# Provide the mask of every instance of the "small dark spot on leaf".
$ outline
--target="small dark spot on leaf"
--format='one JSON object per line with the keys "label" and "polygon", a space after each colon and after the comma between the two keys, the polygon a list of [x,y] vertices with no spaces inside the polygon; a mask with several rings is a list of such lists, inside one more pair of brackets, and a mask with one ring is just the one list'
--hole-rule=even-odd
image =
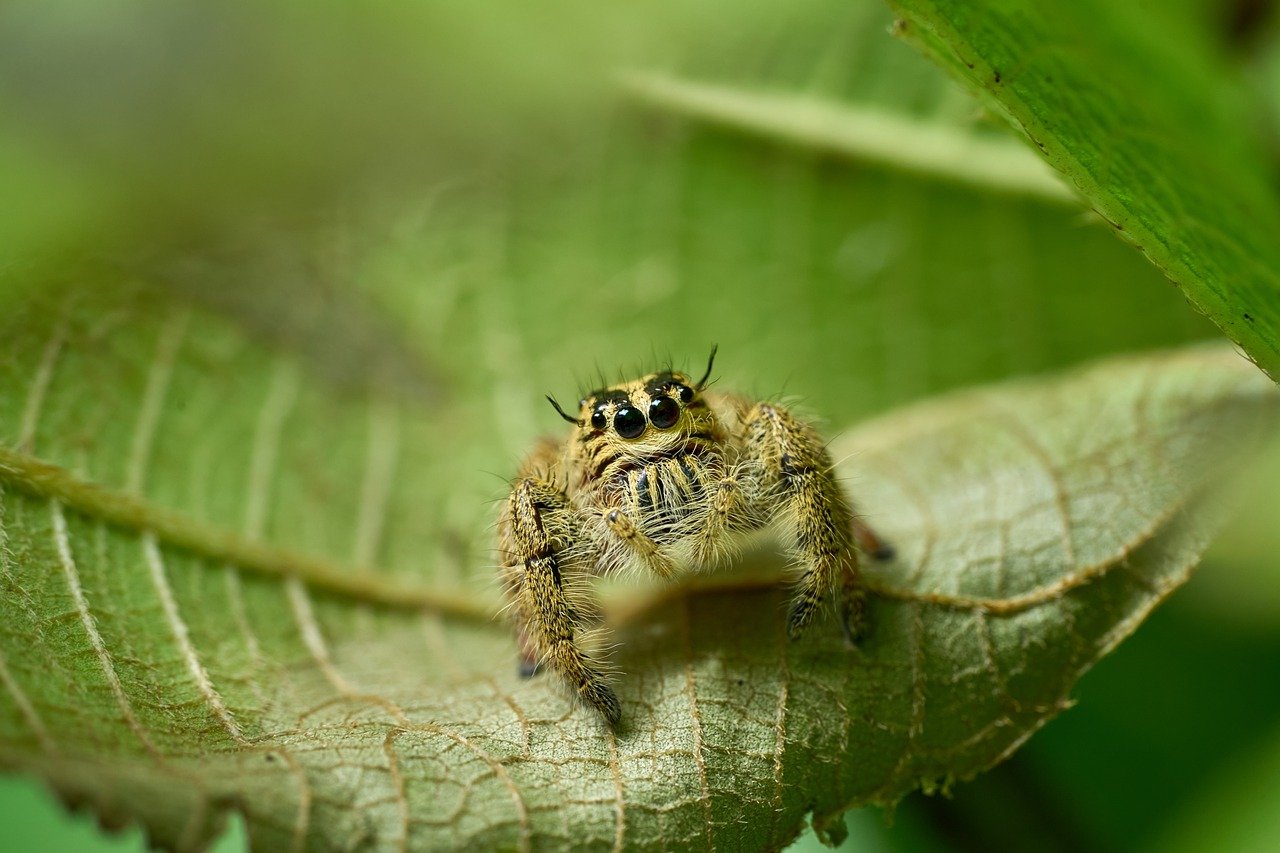
{"label": "small dark spot on leaf", "polygon": [[999,71],[995,71],[993,75],[993,80],[995,84],[999,85],[1002,81],[1001,75]]}
{"label": "small dark spot on leaf", "polygon": [[1243,317],[1246,321],[1253,322],[1254,318],[1247,312],[1243,314]]}
{"label": "small dark spot on leaf", "polygon": [[737,685],[741,687],[745,684],[745,683],[744,679],[739,678],[738,680],[737,678]]}

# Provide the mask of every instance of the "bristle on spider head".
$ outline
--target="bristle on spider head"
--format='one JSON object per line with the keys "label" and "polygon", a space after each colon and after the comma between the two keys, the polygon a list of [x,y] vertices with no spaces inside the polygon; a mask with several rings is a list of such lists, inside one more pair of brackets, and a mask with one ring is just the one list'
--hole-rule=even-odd
{"label": "bristle on spider head", "polygon": [[696,385],[696,390],[702,391],[710,377],[715,358],[718,350],[718,345],[713,345],[709,357],[705,373]]}
{"label": "bristle on spider head", "polygon": [[546,398],[561,417],[566,421],[580,427],[583,426],[583,422],[580,420],[571,416],[564,411],[556,400],[548,394]]}

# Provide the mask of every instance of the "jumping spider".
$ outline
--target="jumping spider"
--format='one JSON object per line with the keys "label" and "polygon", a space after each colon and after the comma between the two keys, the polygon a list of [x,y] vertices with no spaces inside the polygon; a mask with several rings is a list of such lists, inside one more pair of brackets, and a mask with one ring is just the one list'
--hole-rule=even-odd
{"label": "jumping spider", "polygon": [[517,623],[522,675],[531,676],[539,663],[553,669],[581,699],[593,706],[612,726],[620,720],[621,708],[600,661],[584,648],[581,634],[599,625],[599,609],[581,578],[634,568],[665,578],[713,564],[740,535],[779,520],[789,535],[794,560],[800,572],[788,618],[788,636],[798,638],[825,597],[836,597],[846,638],[855,643],[862,625],[863,595],[859,582],[859,549],[880,558],[890,551],[854,514],[832,472],[832,462],[817,431],[781,406],[726,393],[704,392],[716,352],[713,347],[705,374],[696,383],[681,373],[665,371],[591,392],[580,401],[578,418],[565,413],[552,397],[547,399],[574,429],[566,442],[545,437],[525,459],[497,522],[503,584]]}

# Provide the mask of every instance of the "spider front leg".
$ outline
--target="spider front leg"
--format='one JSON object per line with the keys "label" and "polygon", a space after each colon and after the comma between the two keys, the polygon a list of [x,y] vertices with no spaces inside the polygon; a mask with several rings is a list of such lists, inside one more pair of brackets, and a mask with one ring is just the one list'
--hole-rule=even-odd
{"label": "spider front leg", "polygon": [[851,508],[833,475],[831,459],[816,431],[780,406],[764,403],[756,404],[744,418],[746,453],[760,463],[766,491],[780,496],[781,511],[794,527],[794,552],[802,570],[788,617],[788,635],[795,640],[812,620],[819,604],[830,595],[836,594],[843,629],[848,642],[855,643],[861,634],[864,605],[859,576],[858,550],[854,541],[855,519]]}
{"label": "spider front leg", "polygon": [[571,505],[563,491],[551,483],[533,476],[517,481],[500,520],[504,577],[519,613],[521,641],[525,655],[532,651],[540,662],[552,668],[582,700],[593,706],[613,726],[621,717],[620,705],[599,663],[578,645],[578,633],[588,621],[585,614],[571,603],[564,589],[562,555],[583,537]]}
{"label": "spider front leg", "polygon": [[676,573],[676,567],[669,557],[662,553],[658,545],[638,527],[634,519],[624,509],[610,508],[603,512],[602,517],[604,524],[616,539],[623,544],[628,554],[655,575],[663,579],[671,579]]}
{"label": "spider front leg", "polygon": [[701,530],[693,544],[693,552],[696,562],[705,565],[715,562],[722,555],[725,545],[726,535],[735,524],[744,528],[743,518],[746,513],[746,501],[739,472],[734,469],[714,482],[708,492],[707,510]]}

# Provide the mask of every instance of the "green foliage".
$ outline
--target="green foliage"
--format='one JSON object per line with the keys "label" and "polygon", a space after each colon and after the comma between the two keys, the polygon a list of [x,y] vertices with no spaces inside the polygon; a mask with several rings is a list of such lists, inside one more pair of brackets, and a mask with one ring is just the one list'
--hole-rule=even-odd
{"label": "green foliage", "polygon": [[[962,386],[1068,366],[1117,351],[1185,343],[1211,333],[1143,259],[1115,239],[940,72],[885,34],[890,20],[880,7],[814,2],[747,9],[710,0],[607,14],[566,0],[555,22],[386,4],[364,17],[289,3],[164,13],[122,2],[111,29],[87,9],[46,20],[22,3],[0,21],[0,61],[45,93],[0,87],[0,105],[27,119],[0,140],[0,183],[26,217],[0,216],[0,236],[29,249],[0,272],[0,582],[0,763],[36,775],[114,824],[139,819],[160,842],[197,847],[235,810],[256,847],[375,845],[783,845],[812,817],[836,838],[842,809],[967,777],[1003,758],[1067,703],[1078,678],[1188,575],[1221,515],[1204,493],[1207,471],[1249,447],[1276,407],[1270,383],[1222,348],[1178,349],[889,409]],[[672,356],[697,363],[718,341],[723,385],[763,396],[794,395],[824,419],[859,507],[899,545],[900,560],[871,570],[873,635],[857,654],[843,648],[829,623],[795,646],[782,642],[778,557],[765,547],[735,573],[662,593],[647,585],[609,590],[628,726],[613,738],[544,679],[519,682],[509,633],[492,619],[490,518],[521,453],[557,420],[541,399]],[[171,62],[162,45],[186,46],[182,73],[147,75]],[[108,56],[112,75],[96,76],[85,38]],[[1111,210],[1070,170],[1070,181],[1109,218]],[[93,113],[96,87],[120,103]],[[930,144],[967,155],[931,159]]]}
{"label": "green foliage", "polygon": [[1275,173],[1257,136],[1254,110],[1209,40],[1170,8],[1143,8],[1107,2],[1043,3],[1020,0],[975,4],[954,0],[890,0],[903,19],[898,31],[925,49],[1023,133],[1099,213],[1128,238],[1269,375],[1280,379],[1280,241],[1280,208],[1274,192]]}

